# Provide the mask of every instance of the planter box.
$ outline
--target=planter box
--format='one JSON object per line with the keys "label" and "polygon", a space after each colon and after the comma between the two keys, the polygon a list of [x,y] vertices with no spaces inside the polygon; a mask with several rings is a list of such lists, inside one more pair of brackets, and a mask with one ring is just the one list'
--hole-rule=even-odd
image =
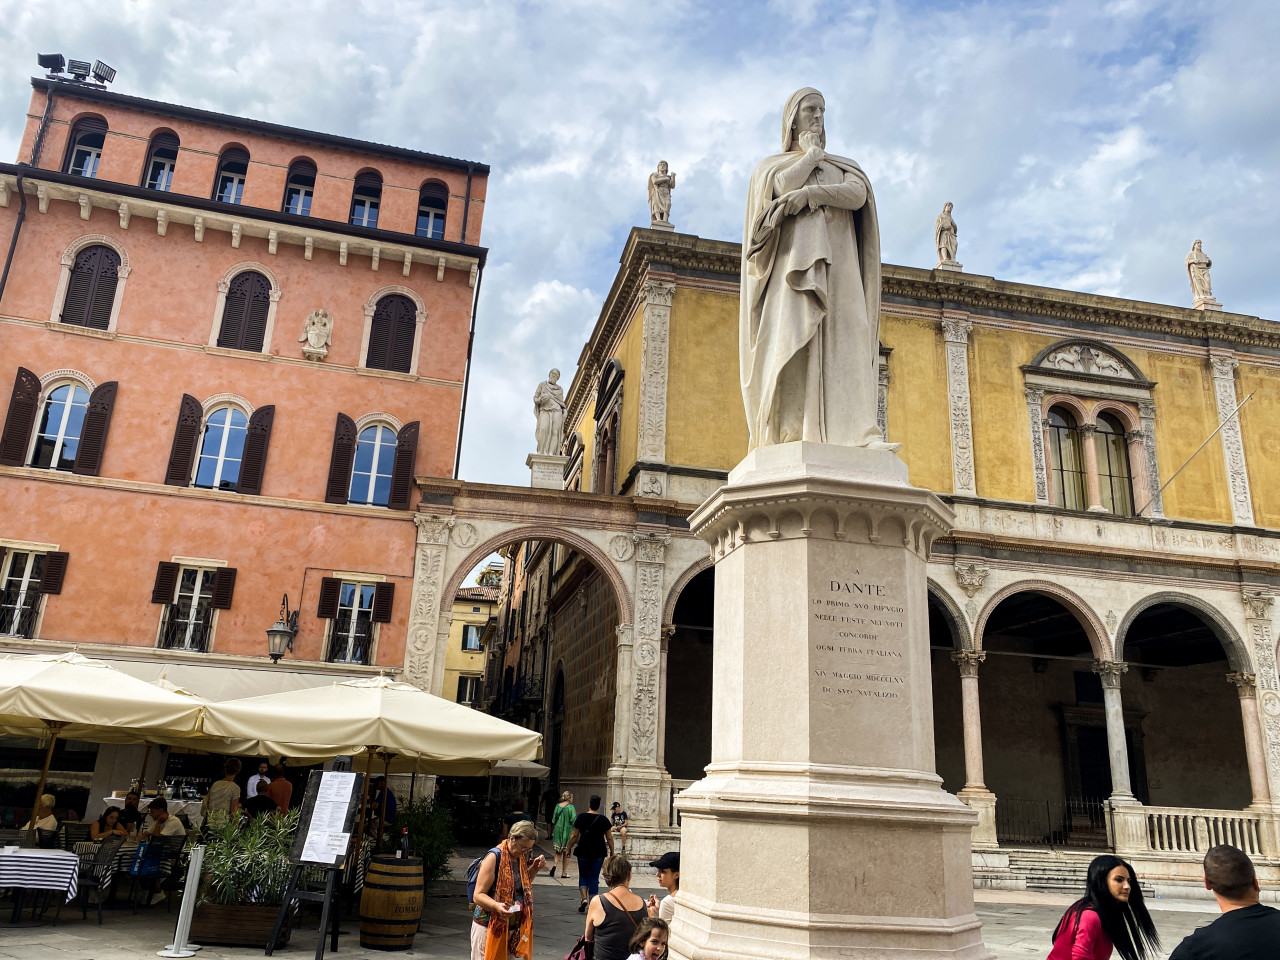
{"label": "planter box", "polygon": [[[195,906],[189,937],[193,942],[266,948],[279,912],[280,907],[251,904],[223,905],[207,903]],[[282,947],[288,943],[295,911],[291,911],[275,946]]]}

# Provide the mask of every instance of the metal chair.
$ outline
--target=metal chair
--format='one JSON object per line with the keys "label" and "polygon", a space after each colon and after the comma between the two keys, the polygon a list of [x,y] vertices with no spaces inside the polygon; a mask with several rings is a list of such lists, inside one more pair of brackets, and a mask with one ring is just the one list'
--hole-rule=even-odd
{"label": "metal chair", "polygon": [[166,903],[166,911],[168,913],[176,896],[179,884],[183,877],[183,872],[180,868],[181,858],[188,838],[184,836],[164,837],[161,841],[162,847],[160,876],[156,880],[155,887],[164,887],[167,894]]}
{"label": "metal chair", "polygon": [[33,830],[25,829],[8,828],[0,830],[0,846],[7,846],[16,845],[20,847],[33,847],[36,841]]}
{"label": "metal chair", "polygon": [[138,903],[137,894],[140,880],[152,880],[152,888],[160,872],[165,846],[157,840],[151,840],[139,845],[129,870],[131,881],[130,897],[133,913],[137,912]]}
{"label": "metal chair", "polygon": [[59,832],[56,828],[52,830],[37,828],[35,830],[37,845],[43,849],[58,849],[58,836]]}
{"label": "metal chair", "polygon": [[83,821],[71,821],[62,824],[62,848],[69,852],[74,852],[74,847],[76,843],[91,841],[91,824]]}
{"label": "metal chair", "polygon": [[88,891],[92,889],[98,892],[97,912],[99,925],[103,924],[102,905],[115,873],[115,862],[124,838],[119,836],[113,836],[103,839],[91,863],[81,862],[78,879],[79,889],[82,896],[82,919],[87,919],[87,905]]}

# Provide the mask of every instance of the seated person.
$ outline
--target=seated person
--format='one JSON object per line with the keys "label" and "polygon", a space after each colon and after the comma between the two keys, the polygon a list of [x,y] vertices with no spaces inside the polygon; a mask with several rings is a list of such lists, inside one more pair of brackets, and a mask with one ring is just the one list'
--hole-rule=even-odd
{"label": "seated person", "polygon": [[270,782],[264,778],[256,780],[256,795],[245,802],[244,809],[250,818],[255,818],[260,815],[278,811],[278,805],[269,795]]}
{"label": "seated person", "polygon": [[179,820],[168,813],[167,801],[163,798],[158,797],[150,802],[148,809],[151,817],[152,825],[149,829],[139,828],[138,839],[142,841],[152,838],[179,836],[185,836],[186,831]]}
{"label": "seated person", "polygon": [[369,816],[371,821],[376,821],[381,813],[384,793],[386,798],[385,817],[385,823],[389,824],[395,819],[397,807],[396,796],[387,786],[385,776],[379,776],[372,782],[373,791],[369,799]]}
{"label": "seated person", "polygon": [[44,794],[39,799],[32,813],[30,821],[25,825],[24,829],[32,829],[58,831],[59,822],[52,812],[57,800],[53,794]]}
{"label": "seated person", "polygon": [[109,836],[118,836],[124,838],[128,836],[128,831],[120,821],[121,808],[113,806],[107,808],[99,818],[90,825],[90,838],[95,842],[99,842]]}
{"label": "seated person", "polygon": [[120,811],[120,823],[130,835],[137,830],[145,818],[145,814],[139,809],[140,795],[135,791],[131,791],[126,795],[124,807]]}

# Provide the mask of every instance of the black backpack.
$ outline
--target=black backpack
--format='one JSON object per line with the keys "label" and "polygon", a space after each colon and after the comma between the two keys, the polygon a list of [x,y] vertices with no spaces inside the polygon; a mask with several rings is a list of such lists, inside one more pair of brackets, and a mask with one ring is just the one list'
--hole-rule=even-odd
{"label": "black backpack", "polygon": [[470,863],[466,871],[468,902],[475,904],[475,888],[481,864],[486,857],[491,853],[496,855],[495,866],[495,879],[497,867],[500,863],[501,851],[500,847],[494,847]]}

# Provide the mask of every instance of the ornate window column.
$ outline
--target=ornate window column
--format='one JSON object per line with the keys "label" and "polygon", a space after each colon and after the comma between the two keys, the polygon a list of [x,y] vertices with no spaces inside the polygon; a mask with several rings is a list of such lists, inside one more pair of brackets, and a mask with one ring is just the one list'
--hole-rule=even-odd
{"label": "ornate window column", "polygon": [[1241,707],[1247,759],[1252,796],[1252,806],[1270,809],[1270,795],[1264,757],[1263,735],[1259,716],[1255,673],[1232,672],[1227,674],[1226,680],[1237,687]]}
{"label": "ornate window column", "polygon": [[1107,512],[1101,502],[1101,498],[1095,437],[1097,427],[1096,423],[1083,423],[1079,426],[1086,470],[1086,494],[1088,502],[1087,510],[1091,512]]}
{"label": "ornate window column", "polygon": [[440,598],[444,583],[445,556],[455,521],[451,518],[414,514],[417,530],[413,584],[405,647],[405,680],[430,693],[439,694],[442,688],[444,671],[434,670],[439,630]]}
{"label": "ornate window column", "polygon": [[1096,660],[1093,664],[1092,670],[1099,675],[1103,686],[1105,714],[1112,785],[1111,802],[1117,804],[1134,804],[1138,802],[1132,793],[1121,694],[1121,681],[1128,668],[1128,663]]}
{"label": "ornate window column", "polygon": [[1237,404],[1234,373],[1238,365],[1234,355],[1227,354],[1211,354],[1210,359],[1218,419],[1222,426],[1220,434],[1230,489],[1233,522],[1237,524],[1255,525],[1245,457],[1238,417],[1233,415]]}
{"label": "ornate window column", "polygon": [[1138,407],[1141,425],[1142,448],[1143,452],[1142,461],[1150,503],[1148,508],[1143,512],[1150,517],[1164,517],[1159,469],[1156,453],[1154,421],[1156,414],[1155,402],[1148,400],[1138,401]]}
{"label": "ornate window column", "polygon": [[[637,460],[648,464],[662,464],[666,463],[665,432],[667,412],[668,354],[670,313],[675,284],[647,279],[644,286],[639,425],[637,443]],[[634,492],[641,496],[665,496],[665,471],[642,470],[637,474]]]}
{"label": "ornate window column", "polygon": [[967,319],[967,315],[945,311],[942,322],[946,353],[950,433],[954,493],[976,496],[967,346],[972,325]]}
{"label": "ornate window column", "polygon": [[1029,422],[1036,502],[1042,504],[1050,504],[1047,466],[1045,433],[1047,425],[1042,409],[1045,394],[1045,390],[1037,387],[1027,386],[1025,392]]}

